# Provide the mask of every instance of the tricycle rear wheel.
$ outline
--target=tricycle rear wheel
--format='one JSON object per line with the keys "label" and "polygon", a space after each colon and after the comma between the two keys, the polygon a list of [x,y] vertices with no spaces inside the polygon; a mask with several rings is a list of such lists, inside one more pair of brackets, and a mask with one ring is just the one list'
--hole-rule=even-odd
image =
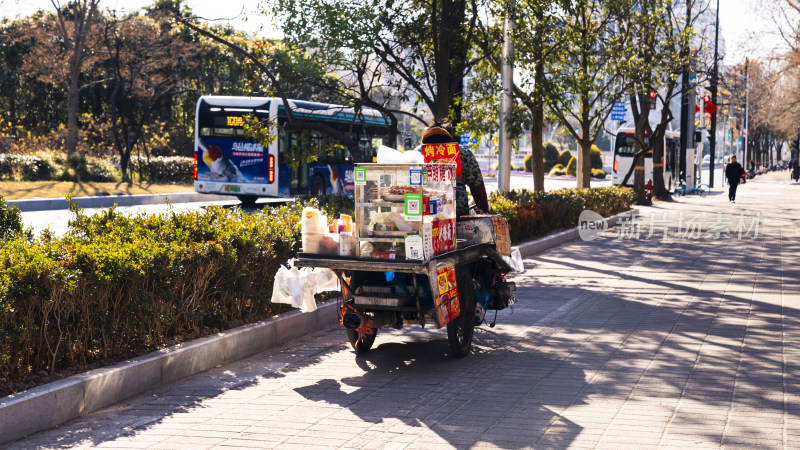
{"label": "tricycle rear wheel", "polygon": [[347,329],[348,338],[356,353],[363,353],[369,351],[374,343],[378,330],[377,328],[372,328],[372,333],[370,334],[358,332],[357,330]]}
{"label": "tricycle rear wheel", "polygon": [[457,276],[458,295],[461,311],[461,315],[447,324],[448,339],[451,350],[455,358],[461,358],[467,355],[470,351],[473,337],[476,305],[474,293],[474,286],[471,271],[468,266],[461,266],[456,268]]}

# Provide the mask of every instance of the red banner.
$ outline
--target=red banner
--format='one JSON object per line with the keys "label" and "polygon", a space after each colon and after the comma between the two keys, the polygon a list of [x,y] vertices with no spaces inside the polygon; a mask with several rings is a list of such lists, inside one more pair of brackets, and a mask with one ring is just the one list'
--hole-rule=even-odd
{"label": "red banner", "polygon": [[456,176],[460,178],[461,176],[461,167],[460,148],[458,143],[444,143],[442,144],[426,144],[422,146],[422,151],[425,163],[449,163],[456,164]]}

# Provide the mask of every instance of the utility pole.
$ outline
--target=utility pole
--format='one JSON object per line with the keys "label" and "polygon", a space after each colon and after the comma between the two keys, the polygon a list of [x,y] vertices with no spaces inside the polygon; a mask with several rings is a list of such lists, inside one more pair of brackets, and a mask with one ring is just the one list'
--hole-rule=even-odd
{"label": "utility pole", "polygon": [[[718,79],[718,48],[719,26],[719,0],[717,0],[716,11],[715,39],[714,52],[714,62],[710,88],[711,94],[711,101],[715,106],[717,103]],[[711,116],[710,120],[709,139],[710,162],[709,169],[710,173],[709,178],[709,187],[714,188],[715,153],[716,137],[716,110]]]}
{"label": "utility pole", "polygon": [[512,37],[514,24],[514,0],[509,0],[504,22],[504,40],[502,50],[502,59],[501,74],[503,89],[500,108],[499,133],[498,184],[498,191],[505,192],[510,190],[511,143],[509,128],[512,112],[513,72],[513,54],[514,50]]}
{"label": "utility pole", "polygon": [[[682,96],[681,119],[680,145],[679,154],[679,177],[681,181],[685,181],[687,173],[687,149],[693,141],[693,136],[690,135],[689,122],[694,122],[693,118],[694,110],[690,111],[689,88],[689,73],[691,65],[687,60],[682,75]],[[691,22],[691,18],[692,0],[686,0],[686,27],[688,28]],[[689,54],[688,43],[681,51],[685,59]]]}
{"label": "utility pole", "polygon": [[745,78],[746,84],[745,88],[746,92],[745,103],[745,108],[744,131],[745,129],[743,156],[744,156],[745,168],[747,168],[746,164],[748,164],[751,156],[748,148],[749,132],[749,127],[748,129],[749,121],[749,73],[748,68],[750,59],[746,58],[745,65]]}

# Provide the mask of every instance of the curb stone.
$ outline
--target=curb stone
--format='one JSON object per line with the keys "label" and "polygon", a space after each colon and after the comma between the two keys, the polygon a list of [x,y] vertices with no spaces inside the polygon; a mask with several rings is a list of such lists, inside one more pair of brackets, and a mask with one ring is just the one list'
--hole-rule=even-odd
{"label": "curb stone", "polygon": [[[580,238],[578,226],[570,229],[566,230],[534,240],[517,245],[523,258],[578,239]],[[640,213],[637,208],[621,213],[620,213],[605,219],[609,227],[615,226],[620,220],[627,217],[636,216]]]}
{"label": "curb stone", "polygon": [[[50,383],[0,399],[0,445],[62,424],[72,419],[112,405],[137,394],[220,365],[239,360],[313,332],[328,328],[338,324],[337,302],[322,303],[313,313],[304,313],[296,310],[277,317],[246,325],[147,354],[115,365],[94,370]],[[529,256],[580,238],[577,227],[552,235],[518,245],[522,257]],[[639,214],[635,209],[607,218],[609,227],[616,225],[621,218]]]}
{"label": "curb stone", "polygon": [[102,409],[137,394],[220,365],[239,360],[309,333],[328,328],[338,324],[337,302],[320,304],[316,311],[304,314],[298,310],[273,318],[250,324],[147,354],[115,365],[94,370],[50,383],[0,399],[0,445],[43,430],[55,427],[74,418]]}
{"label": "curb stone", "polygon": [[[116,204],[121,207],[144,205],[164,204],[168,201],[174,203],[206,202],[215,201],[231,201],[238,202],[237,197],[226,195],[205,194],[194,192],[181,192],[177,193],[151,194],[129,194],[117,195],[73,197],[73,201],[82,208],[107,208]],[[21,212],[30,212],[54,210],[63,210],[68,208],[68,202],[63,198],[42,198],[36,199],[6,200],[8,204],[17,206]]]}

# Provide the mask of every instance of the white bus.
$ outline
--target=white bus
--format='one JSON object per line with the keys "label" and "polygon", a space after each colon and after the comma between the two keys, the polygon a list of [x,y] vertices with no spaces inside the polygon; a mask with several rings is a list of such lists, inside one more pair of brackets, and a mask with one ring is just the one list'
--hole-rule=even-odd
{"label": "white bus", "polygon": [[[620,128],[617,133],[614,147],[612,171],[612,184],[620,185],[633,164],[633,156],[635,152],[635,130],[631,128]],[[665,187],[670,191],[674,191],[679,184],[679,145],[680,133],[676,131],[666,131],[664,138],[664,149],[663,166]],[[645,167],[645,181],[653,178],[653,171],[652,150],[645,155],[644,163]],[[634,182],[634,173],[628,180],[627,186],[632,186]]]}
{"label": "white bus", "polygon": [[[282,125],[288,118],[283,101],[277,98],[218,96],[202,96],[197,102],[195,126],[194,170],[194,185],[196,192],[235,195],[245,204],[252,204],[260,197],[283,197],[310,194],[317,196],[329,194],[347,194],[353,190],[353,160],[348,151],[330,138],[315,132],[303,139],[303,132],[282,132],[266,148],[243,135],[244,116],[248,114]],[[364,108],[357,113],[351,107],[295,100],[289,101],[293,116],[308,121],[324,123],[350,135],[368,158],[375,155],[379,146],[385,143],[388,133],[388,120],[378,111]],[[311,146],[317,159],[311,163],[302,160],[289,165],[292,146]],[[271,134],[279,131],[273,124]]]}

